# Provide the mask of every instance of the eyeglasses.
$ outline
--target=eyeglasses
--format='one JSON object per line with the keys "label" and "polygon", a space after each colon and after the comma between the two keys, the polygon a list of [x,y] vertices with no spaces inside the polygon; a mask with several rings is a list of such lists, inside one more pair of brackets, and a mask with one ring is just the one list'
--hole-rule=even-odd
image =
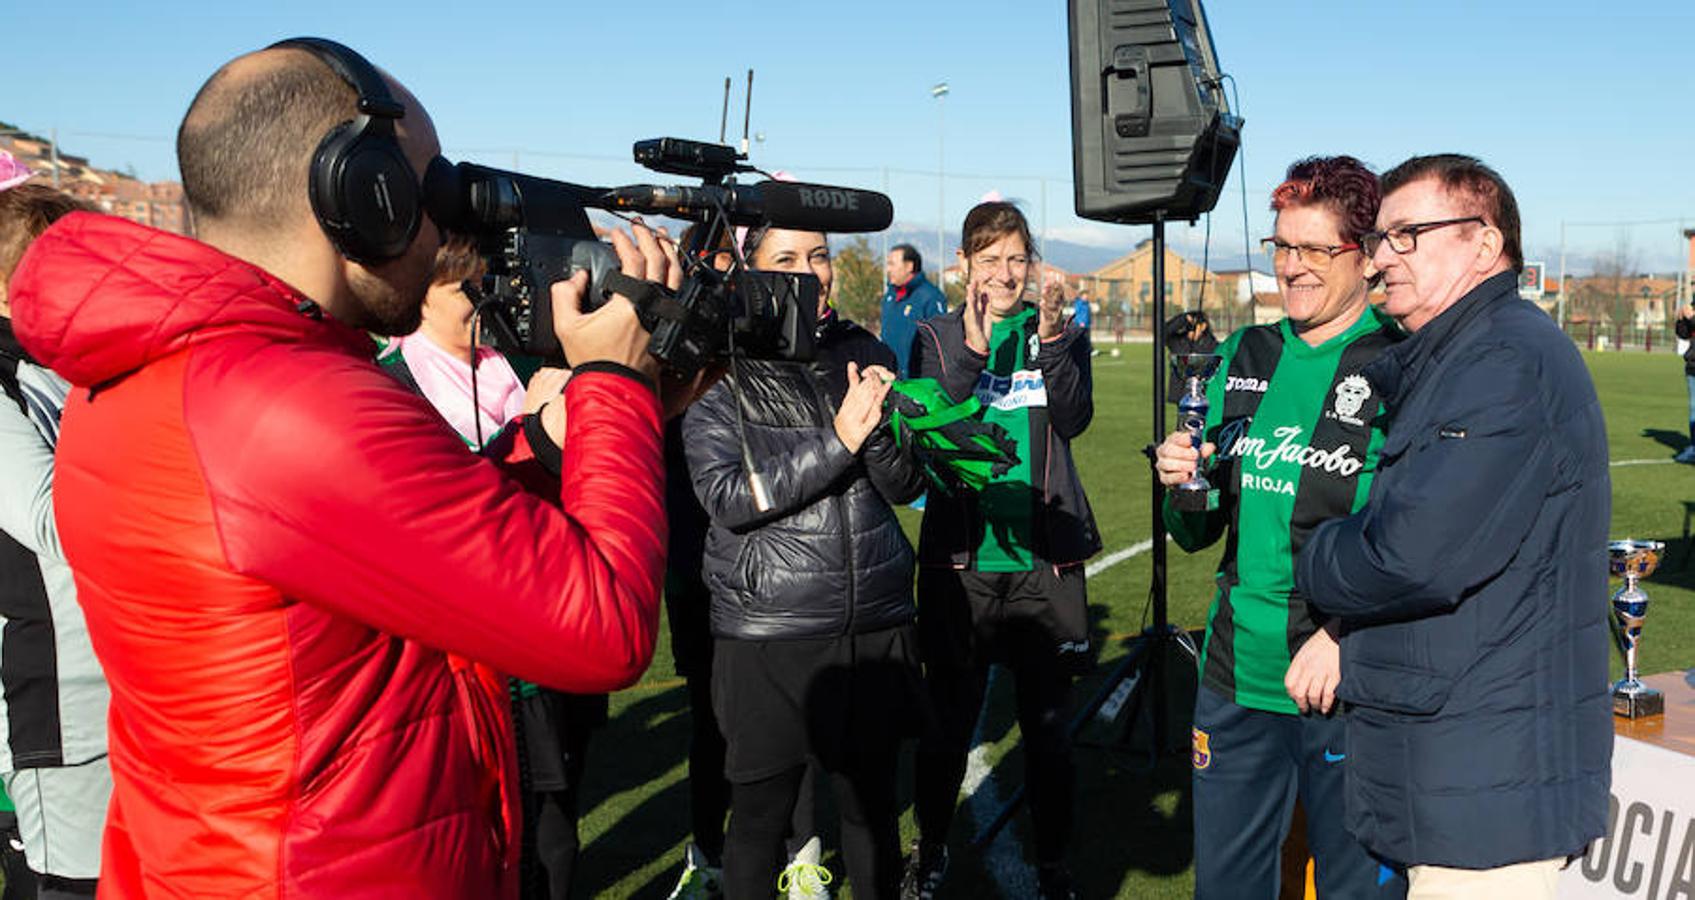
{"label": "eyeglasses", "polygon": [[1396,253],[1402,255],[1414,252],[1417,247],[1418,234],[1452,225],[1472,223],[1487,224],[1485,219],[1479,216],[1467,217],[1397,226],[1387,229],[1365,233],[1360,238],[1360,245],[1366,256],[1373,256],[1378,248],[1386,241],[1391,249]]}
{"label": "eyeglasses", "polygon": [[1274,266],[1282,265],[1290,253],[1296,253],[1302,264],[1309,270],[1316,273],[1326,271],[1330,266],[1335,256],[1343,253],[1361,249],[1361,244],[1353,243],[1337,245],[1297,245],[1285,243],[1273,238],[1265,238],[1260,242],[1263,251],[1271,257]]}

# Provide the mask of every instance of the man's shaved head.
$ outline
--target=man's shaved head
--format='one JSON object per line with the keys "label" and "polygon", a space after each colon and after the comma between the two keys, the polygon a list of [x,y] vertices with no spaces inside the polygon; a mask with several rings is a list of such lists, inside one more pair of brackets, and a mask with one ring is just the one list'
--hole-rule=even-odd
{"label": "man's shaved head", "polygon": [[233,228],[251,234],[271,233],[309,215],[308,182],[310,161],[321,140],[334,126],[357,116],[357,92],[310,52],[296,49],[262,50],[231,61],[211,77],[195,97],[178,131],[177,152],[185,197],[197,225]]}
{"label": "man's shaved head", "polygon": [[[249,54],[224,65],[199,91],[178,132],[178,155],[184,191],[200,240],[273,273],[322,305],[337,321],[361,329],[395,336],[416,330],[441,234],[426,214],[411,244],[394,258],[356,263],[337,252],[311,211],[309,172],[315,151],[330,130],[357,117],[357,92],[310,50],[278,47]],[[395,139],[418,180],[440,150],[433,123],[415,96],[396,80],[384,76],[389,92],[405,110],[395,125]]]}

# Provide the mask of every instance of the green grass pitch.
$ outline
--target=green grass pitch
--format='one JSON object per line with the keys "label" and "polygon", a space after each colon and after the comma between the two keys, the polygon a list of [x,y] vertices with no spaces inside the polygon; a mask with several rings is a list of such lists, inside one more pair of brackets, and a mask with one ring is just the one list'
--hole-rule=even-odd
{"label": "green grass pitch", "polygon": [[[578,896],[664,898],[675,880],[689,828],[686,771],[688,723],[685,690],[673,672],[667,636],[662,635],[655,663],[641,683],[613,697],[611,721],[591,745],[582,801],[582,853],[577,874]],[[1690,536],[1695,507],[1695,468],[1668,463],[1672,454],[1686,443],[1687,403],[1681,360],[1673,354],[1586,354],[1607,416],[1614,496],[1612,536],[1666,540],[1667,558],[1645,586],[1653,598],[1641,653],[1644,673],[1695,666],[1695,546]],[[1071,861],[1083,897],[1188,898],[1192,892],[1187,753],[1150,765],[1146,754],[1123,744],[1121,727],[1088,728],[1078,751],[1078,815]],[[1115,357],[1108,345],[1095,360],[1095,420],[1074,447],[1108,552],[1133,546],[1149,537],[1149,476],[1141,449],[1150,439],[1150,346],[1132,344]],[[1151,555],[1142,552],[1093,576],[1089,591],[1105,653],[1096,674],[1077,685],[1075,704],[1090,697],[1144,623]],[[1170,617],[1176,625],[1199,628],[1211,599],[1217,548],[1190,557],[1170,547]],[[1007,683],[998,683],[984,729],[995,789],[1005,798],[1023,778]],[[953,833],[954,860],[945,894],[954,897],[990,898],[1004,895],[982,854],[964,846],[979,825],[962,809]],[[1015,859],[1025,852],[1028,823],[1021,813],[1009,827]],[[910,752],[903,766],[902,803],[910,802]],[[915,834],[909,806],[903,814],[903,845]],[[819,800],[822,820],[834,811],[826,789]],[[916,538],[917,514],[903,510],[902,519]],[[825,859],[841,881],[842,867],[833,853]],[[825,824],[826,844],[832,844],[833,824]]]}

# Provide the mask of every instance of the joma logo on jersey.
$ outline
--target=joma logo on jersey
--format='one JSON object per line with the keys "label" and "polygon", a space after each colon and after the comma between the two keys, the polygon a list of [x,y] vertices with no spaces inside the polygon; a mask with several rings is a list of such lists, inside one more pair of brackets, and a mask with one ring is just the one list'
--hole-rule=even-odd
{"label": "joma logo on jersey", "polygon": [[1019,370],[1007,376],[996,376],[986,372],[982,373],[974,389],[974,394],[982,405],[1002,410],[1007,410],[1031,407],[1044,407],[1048,404],[1043,376],[1040,370]]}
{"label": "joma logo on jersey", "polygon": [[1226,392],[1245,391],[1264,394],[1268,389],[1270,383],[1266,380],[1252,377],[1236,376],[1231,375],[1226,378],[1225,388]]}
{"label": "joma logo on jersey", "polygon": [[[1344,443],[1331,450],[1321,450],[1299,442],[1304,430],[1298,426],[1282,426],[1272,432],[1277,444],[1269,444],[1265,438],[1243,434],[1226,450],[1226,455],[1251,460],[1257,469],[1264,470],[1280,461],[1294,464],[1346,478],[1357,474],[1363,469],[1364,461],[1351,457],[1352,447]],[[1244,487],[1248,476],[1244,475]]]}

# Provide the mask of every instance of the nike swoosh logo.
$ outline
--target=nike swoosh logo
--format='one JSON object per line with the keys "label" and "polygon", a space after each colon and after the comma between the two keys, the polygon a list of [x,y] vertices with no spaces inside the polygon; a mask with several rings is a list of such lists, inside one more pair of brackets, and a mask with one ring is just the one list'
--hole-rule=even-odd
{"label": "nike swoosh logo", "polygon": [[1346,753],[1336,754],[1326,749],[1323,754],[1324,760],[1328,763],[1335,763],[1344,760],[1346,757]]}

